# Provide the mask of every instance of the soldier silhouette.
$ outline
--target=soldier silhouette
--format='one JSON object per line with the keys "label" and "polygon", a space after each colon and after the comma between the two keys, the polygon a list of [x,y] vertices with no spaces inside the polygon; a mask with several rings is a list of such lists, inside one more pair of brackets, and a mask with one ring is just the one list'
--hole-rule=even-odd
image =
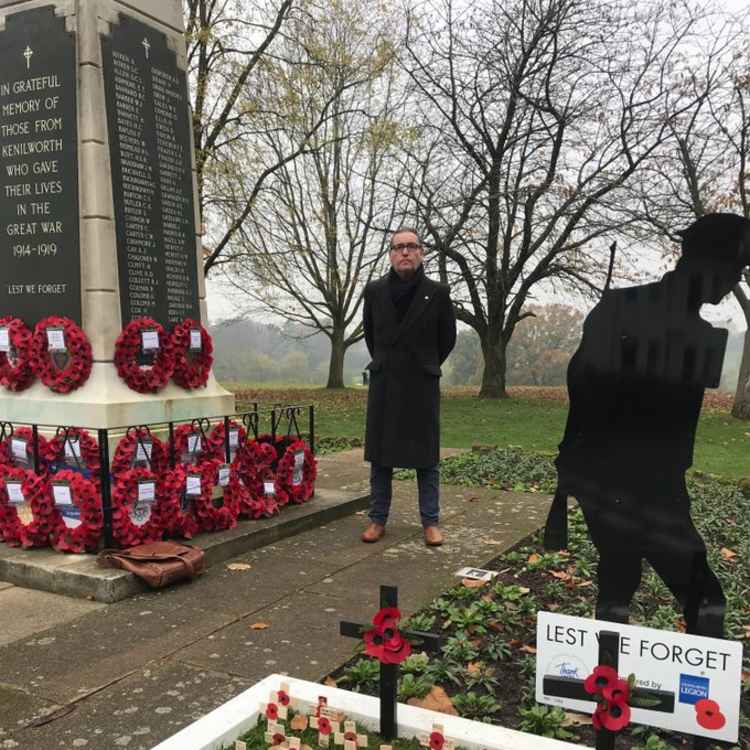
{"label": "soldier silhouette", "polygon": [[688,632],[722,638],[725,600],[720,583],[706,561],[706,546],[692,522],[684,472],[692,465],[695,433],[706,387],[718,387],[728,334],[699,317],[702,304],[718,304],[740,280],[743,267],[750,263],[750,221],[734,214],[712,214],[701,217],[682,234],[682,255],[673,271],[651,284],[607,291],[585,321],[581,343],[568,368],[569,414],[557,461],[558,489],[547,524],[545,542],[550,549],[566,545],[565,519],[567,495],[576,496],[599,554],[597,619],[627,623],[630,603],[640,583],[642,559],[646,558],[683,607]]}

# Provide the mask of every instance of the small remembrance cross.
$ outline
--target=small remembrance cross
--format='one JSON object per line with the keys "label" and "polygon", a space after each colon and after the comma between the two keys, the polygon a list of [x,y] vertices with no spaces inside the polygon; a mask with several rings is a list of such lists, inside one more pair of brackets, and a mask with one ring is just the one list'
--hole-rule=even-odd
{"label": "small remembrance cross", "polygon": [[433,724],[431,733],[418,736],[420,746],[431,748],[434,746],[438,746],[442,748],[442,750],[455,750],[455,746],[453,742],[444,738],[443,725]]}
{"label": "small remembrance cross", "polygon": [[[386,740],[394,739],[397,734],[397,692],[399,673],[399,668],[398,664],[380,662],[380,735]],[[418,641],[418,647],[422,650],[430,652],[437,652],[441,649],[442,643],[441,639],[436,635],[419,631],[407,631],[401,630],[399,634],[411,641]],[[396,608],[398,601],[398,588],[393,586],[380,586],[380,608]],[[363,633],[370,630],[372,626],[346,622],[340,622],[340,635],[359,639],[363,639]]]}
{"label": "small remembrance cross", "polygon": [[358,748],[366,748],[368,745],[368,737],[357,732],[356,722],[352,721],[344,721],[343,732],[336,733],[334,737],[334,741],[336,745],[344,745],[343,750],[358,750]]}

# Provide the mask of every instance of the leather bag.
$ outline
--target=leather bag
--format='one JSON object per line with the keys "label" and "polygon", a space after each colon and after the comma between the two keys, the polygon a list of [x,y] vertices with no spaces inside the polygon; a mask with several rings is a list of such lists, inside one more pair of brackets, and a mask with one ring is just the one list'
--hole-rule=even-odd
{"label": "leather bag", "polygon": [[135,546],[124,550],[105,549],[98,554],[97,561],[100,566],[123,569],[131,572],[142,579],[152,588],[162,588],[181,580],[190,580],[205,570],[205,554],[202,549],[170,541],[162,541]]}

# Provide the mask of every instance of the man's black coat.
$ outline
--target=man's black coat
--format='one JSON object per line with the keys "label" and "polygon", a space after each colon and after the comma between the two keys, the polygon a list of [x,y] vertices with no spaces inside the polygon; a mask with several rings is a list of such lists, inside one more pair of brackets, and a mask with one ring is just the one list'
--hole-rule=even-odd
{"label": "man's black coat", "polygon": [[436,465],[439,460],[440,412],[439,367],[454,347],[456,336],[456,321],[447,286],[436,282],[421,274],[412,302],[400,324],[389,288],[388,276],[369,283],[364,293],[364,330],[366,343],[371,356],[365,444],[365,459],[385,466],[412,468],[424,468]]}

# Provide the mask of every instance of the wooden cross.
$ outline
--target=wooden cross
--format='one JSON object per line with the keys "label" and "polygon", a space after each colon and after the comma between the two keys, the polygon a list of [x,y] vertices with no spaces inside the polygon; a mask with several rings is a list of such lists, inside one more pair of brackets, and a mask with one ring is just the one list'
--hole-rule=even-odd
{"label": "wooden cross", "polygon": [[[386,740],[394,739],[397,734],[397,695],[399,668],[398,664],[385,664],[381,662],[380,667],[380,735]],[[411,641],[419,641],[419,648],[429,652],[438,652],[442,646],[442,640],[433,634],[419,631],[410,631],[400,630],[401,634]],[[397,607],[398,599],[398,589],[394,586],[380,586],[380,608]],[[344,636],[361,639],[364,632],[371,629],[371,625],[363,625],[347,622],[340,622],[340,634]]]}
{"label": "wooden cross", "polygon": [[344,745],[343,750],[357,750],[357,748],[363,748],[368,746],[368,735],[358,734],[355,721],[344,721],[343,732],[336,733],[334,737],[334,743],[337,745]]}
{"label": "wooden cross", "polygon": [[340,732],[340,722],[329,718],[329,716],[337,715],[337,713],[322,706],[319,709],[319,715],[315,715],[311,716],[309,726],[313,729],[318,729],[319,733],[318,738],[318,745],[322,748],[328,748],[330,745],[331,734],[335,735]]}
{"label": "wooden cross", "polygon": [[269,702],[267,703],[261,704],[261,712],[265,715],[269,722],[269,724],[272,722],[276,723],[277,719],[286,720],[288,714],[287,710],[287,706],[280,702],[279,697],[280,691],[272,691],[269,696]]}
{"label": "wooden cross", "polygon": [[443,739],[442,750],[455,750],[455,745],[452,741],[444,739],[444,730],[442,725],[437,724],[433,724],[431,734],[421,734],[417,736],[421,747],[431,747],[430,741],[432,734],[439,734]]}

